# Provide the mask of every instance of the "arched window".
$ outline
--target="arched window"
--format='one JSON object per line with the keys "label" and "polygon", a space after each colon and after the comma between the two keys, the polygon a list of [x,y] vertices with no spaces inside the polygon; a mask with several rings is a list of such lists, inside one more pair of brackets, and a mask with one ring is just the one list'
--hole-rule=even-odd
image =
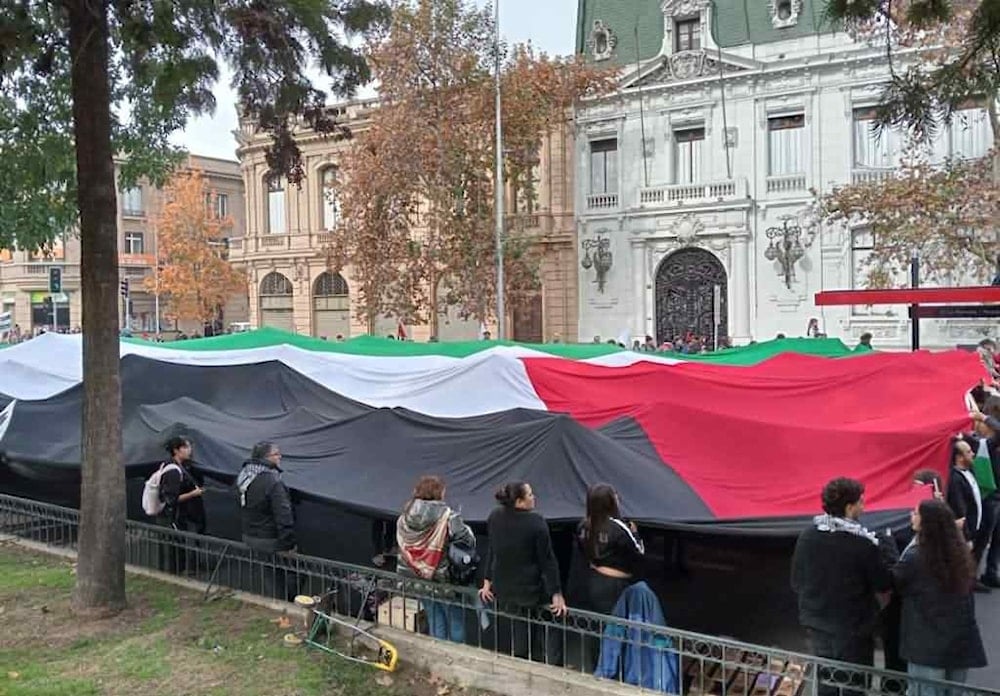
{"label": "arched window", "polygon": [[287,277],[280,273],[276,272],[271,272],[262,279],[260,287],[260,296],[289,296],[293,294],[293,287],[291,282]]}
{"label": "arched window", "polygon": [[315,281],[313,291],[313,296],[318,298],[327,297],[341,297],[350,295],[347,283],[340,273],[323,272]]}
{"label": "arched window", "polygon": [[286,222],[286,206],[285,191],[280,177],[272,176],[266,179],[267,199],[267,218],[268,224],[267,231],[271,234],[285,234],[287,229]]}
{"label": "arched window", "polygon": [[329,231],[336,229],[339,219],[340,212],[337,197],[337,168],[332,165],[322,170],[320,192],[323,229]]}

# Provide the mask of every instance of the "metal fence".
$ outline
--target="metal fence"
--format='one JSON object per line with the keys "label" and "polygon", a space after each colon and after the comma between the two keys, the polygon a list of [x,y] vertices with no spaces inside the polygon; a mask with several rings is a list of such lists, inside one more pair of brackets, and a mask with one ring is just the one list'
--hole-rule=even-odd
{"label": "metal fence", "polygon": [[[474,588],[447,586],[407,579],[389,571],[296,554],[260,554],[235,541],[182,532],[129,520],[126,525],[126,563],[207,582],[206,594],[223,589],[247,591],[273,599],[291,601],[297,594],[315,597],[315,616],[326,614],[458,642],[495,653],[556,666],[682,696],[860,696],[864,694],[923,696],[1000,696],[1000,691],[925,679],[747,643],[573,609],[558,619],[545,608],[481,604]],[[76,548],[79,513],[75,510],[0,494],[0,532],[55,547]]]}

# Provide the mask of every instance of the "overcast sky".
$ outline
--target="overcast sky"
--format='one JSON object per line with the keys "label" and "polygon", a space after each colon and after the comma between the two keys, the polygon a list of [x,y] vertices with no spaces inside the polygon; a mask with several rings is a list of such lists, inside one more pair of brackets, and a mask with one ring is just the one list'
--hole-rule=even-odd
{"label": "overcast sky", "polygon": [[[501,30],[504,39],[511,43],[531,42],[538,50],[557,55],[569,55],[574,51],[577,0],[500,0]],[[230,159],[235,159],[236,144],[231,132],[237,128],[237,120],[234,91],[229,87],[230,76],[225,73],[216,89],[217,107],[214,116],[192,119],[186,129],[174,137],[174,141],[195,154]],[[480,5],[485,5],[487,0],[474,0]]]}

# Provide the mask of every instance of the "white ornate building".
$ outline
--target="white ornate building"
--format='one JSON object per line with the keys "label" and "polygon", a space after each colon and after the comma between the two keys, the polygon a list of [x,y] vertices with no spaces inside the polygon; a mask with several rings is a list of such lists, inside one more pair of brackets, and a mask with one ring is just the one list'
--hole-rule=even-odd
{"label": "white ornate building", "polygon": [[[729,335],[737,344],[772,338],[778,333],[805,335],[809,319],[818,318],[821,331],[849,342],[870,331],[879,347],[908,346],[910,324],[904,307],[815,307],[814,294],[823,289],[864,288],[859,265],[871,242],[864,229],[819,228],[803,224],[812,189],[826,191],[841,183],[888,176],[899,160],[902,140],[895,133],[877,139],[870,128],[875,104],[888,77],[884,52],[855,42],[823,23],[823,0],[580,0],[576,50],[621,71],[621,91],[584,105],[576,114],[577,230],[581,258],[579,339],[653,335],[660,341],[691,331],[711,337],[717,320],[719,336]],[[940,136],[934,147],[937,156],[982,156],[993,141],[985,110],[970,104]],[[922,321],[924,346],[967,344],[996,331],[995,320]]]}

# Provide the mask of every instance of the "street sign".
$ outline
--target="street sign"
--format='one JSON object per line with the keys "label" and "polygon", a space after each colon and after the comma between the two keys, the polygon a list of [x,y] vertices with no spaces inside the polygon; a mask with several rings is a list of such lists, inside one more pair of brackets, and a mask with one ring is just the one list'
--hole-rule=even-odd
{"label": "street sign", "polygon": [[49,290],[50,294],[60,294],[62,291],[62,268],[57,266],[49,267]]}
{"label": "street sign", "polygon": [[57,293],[51,295],[51,300],[57,304],[65,304],[69,302],[69,296],[65,293]]}
{"label": "street sign", "polygon": [[918,305],[910,309],[911,319],[915,310],[919,319],[943,318],[962,319],[1000,318],[1000,304],[991,304],[987,305],[966,305],[932,306]]}

